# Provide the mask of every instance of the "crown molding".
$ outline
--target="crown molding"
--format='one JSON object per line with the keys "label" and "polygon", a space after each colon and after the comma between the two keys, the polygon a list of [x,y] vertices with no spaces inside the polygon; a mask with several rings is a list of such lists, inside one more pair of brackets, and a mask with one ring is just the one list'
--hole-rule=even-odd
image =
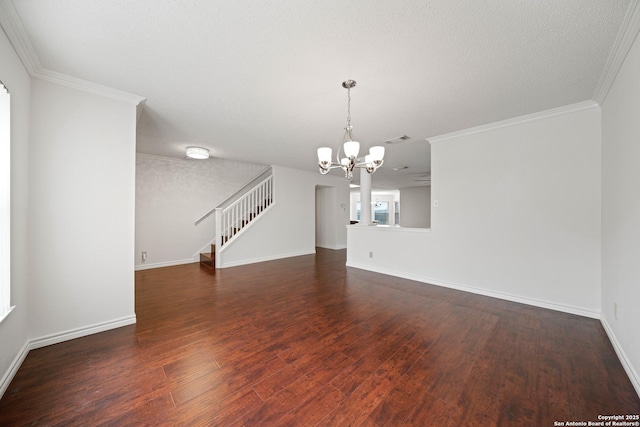
{"label": "crown molding", "polygon": [[470,135],[506,127],[533,121],[587,110],[600,107],[595,101],[586,101],[578,103],[564,106],[500,121],[462,130],[433,137],[425,138],[431,144]]}
{"label": "crown molding", "polygon": [[15,50],[28,73],[33,76],[34,72],[42,68],[38,58],[26,33],[13,3],[11,0],[0,0],[0,24]]}
{"label": "crown molding", "polygon": [[[147,153],[136,151],[136,157],[145,158],[151,160],[155,160],[183,164],[188,163],[192,163],[194,160],[186,158],[186,156],[180,158],[174,157],[169,157],[161,155]],[[209,157],[212,158],[214,157]]]}
{"label": "crown molding", "polygon": [[632,0],[630,3],[607,60],[593,95],[593,100],[601,105],[605,100],[632,46],[640,31],[640,2],[636,0]]}
{"label": "crown molding", "polygon": [[133,104],[137,106],[147,99],[136,95],[94,83],[81,79],[61,73],[46,69],[40,69],[32,74],[32,78],[34,78],[68,87],[124,102]]}
{"label": "crown molding", "polygon": [[137,111],[138,119],[144,107],[145,98],[122,91],[57,72],[43,68],[35,52],[13,3],[12,0],[0,0],[0,24],[25,68],[31,77],[79,90],[133,104],[137,106],[142,105]]}
{"label": "crown molding", "polygon": [[604,68],[593,95],[593,100],[565,106],[540,112],[475,127],[442,135],[426,138],[429,143],[435,143],[473,134],[531,121],[589,109],[600,105],[604,102],[617,75],[632,46],[640,31],[640,1],[632,0],[630,3]]}
{"label": "crown molding", "polygon": [[143,98],[136,106],[136,124],[138,124],[142,115],[143,112],[146,105],[146,98]]}

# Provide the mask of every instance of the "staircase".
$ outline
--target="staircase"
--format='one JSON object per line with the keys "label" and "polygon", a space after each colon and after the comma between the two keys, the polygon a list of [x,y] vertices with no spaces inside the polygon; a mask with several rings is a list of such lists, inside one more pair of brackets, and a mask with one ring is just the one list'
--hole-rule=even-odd
{"label": "staircase", "polygon": [[246,190],[242,189],[234,196],[220,206],[215,208],[215,214],[216,232],[215,243],[211,244],[211,253],[200,253],[200,264],[214,269],[220,265],[216,262],[216,258],[231,242],[240,237],[242,233],[274,203],[273,192],[273,175],[269,175],[254,186]]}

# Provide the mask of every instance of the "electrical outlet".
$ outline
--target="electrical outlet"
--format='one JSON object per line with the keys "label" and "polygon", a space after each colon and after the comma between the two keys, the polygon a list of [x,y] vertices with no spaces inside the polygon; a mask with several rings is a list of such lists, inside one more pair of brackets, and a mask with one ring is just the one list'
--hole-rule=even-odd
{"label": "electrical outlet", "polygon": [[373,252],[369,252],[369,258],[373,258]]}
{"label": "electrical outlet", "polygon": [[617,320],[618,318],[618,310],[617,303],[614,303],[613,305],[614,319]]}
{"label": "electrical outlet", "polygon": [[148,252],[145,251],[141,252],[141,257],[142,263],[145,263],[147,259],[147,253]]}

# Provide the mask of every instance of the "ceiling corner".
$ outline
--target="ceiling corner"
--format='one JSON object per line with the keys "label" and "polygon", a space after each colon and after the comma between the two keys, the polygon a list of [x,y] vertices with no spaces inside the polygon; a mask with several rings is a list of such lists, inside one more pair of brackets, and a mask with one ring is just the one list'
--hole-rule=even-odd
{"label": "ceiling corner", "polygon": [[137,118],[139,119],[143,109],[146,98],[108,87],[96,84],[91,82],[43,68],[38,58],[16,10],[12,0],[0,0],[0,25],[4,31],[21,61],[31,77],[114,99],[135,104],[137,107]]}
{"label": "ceiling corner", "polygon": [[631,48],[640,30],[640,2],[636,1],[631,1],[626,13],[622,24],[619,30],[593,95],[593,100],[600,105],[604,102],[619,71]]}
{"label": "ceiling corner", "polygon": [[12,0],[0,0],[0,25],[3,29],[27,71],[32,77],[41,67],[39,60],[26,33],[23,25],[18,15]]}
{"label": "ceiling corner", "polygon": [[109,87],[101,85],[71,76],[46,69],[39,69],[31,77],[46,81],[86,92],[132,104],[137,106],[144,101],[146,101],[146,98]]}
{"label": "ceiling corner", "polygon": [[136,106],[136,124],[138,123],[143,112],[146,104],[146,98],[143,98]]}

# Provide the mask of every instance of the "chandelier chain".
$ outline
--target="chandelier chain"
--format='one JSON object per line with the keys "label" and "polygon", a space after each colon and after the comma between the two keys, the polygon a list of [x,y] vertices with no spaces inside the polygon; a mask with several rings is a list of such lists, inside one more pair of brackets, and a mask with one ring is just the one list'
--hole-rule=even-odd
{"label": "chandelier chain", "polygon": [[350,122],[351,120],[351,112],[350,108],[351,102],[350,88],[347,89],[348,95],[348,105],[347,124],[347,129],[345,130],[350,130],[351,128]]}

